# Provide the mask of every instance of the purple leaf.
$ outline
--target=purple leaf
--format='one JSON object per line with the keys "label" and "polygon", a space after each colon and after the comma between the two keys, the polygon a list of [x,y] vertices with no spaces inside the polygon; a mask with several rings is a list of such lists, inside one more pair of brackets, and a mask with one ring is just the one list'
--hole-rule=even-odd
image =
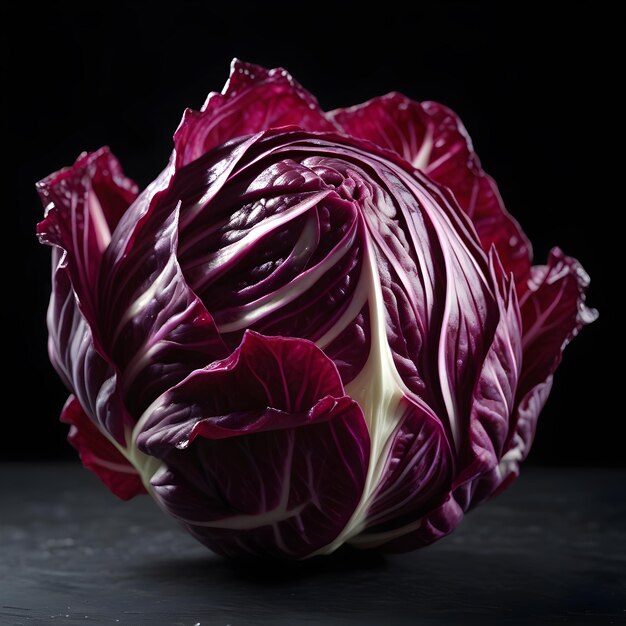
{"label": "purple leaf", "polygon": [[554,247],[549,256],[547,265],[533,267],[526,290],[520,298],[520,308],[523,330],[522,336],[523,362],[519,384],[516,391],[516,407],[512,416],[512,424],[502,463],[502,472],[516,476],[519,471],[519,462],[526,458],[534,437],[538,416],[546,401],[552,384],[552,376],[561,360],[564,348],[577,334],[583,326],[592,322],[597,318],[598,312],[585,306],[585,293],[589,283],[589,277],[578,261],[564,255],[560,249]]}
{"label": "purple leaf", "polygon": [[198,538],[219,553],[230,556],[242,553],[298,559],[327,544],[342,530],[359,501],[365,480],[369,451],[369,437],[359,406],[346,395],[335,365],[313,344],[305,340],[264,336],[248,331],[233,355],[196,372],[167,393],[148,411],[137,440],[141,450],[163,459],[166,463],[151,481],[156,499]]}
{"label": "purple leaf", "polygon": [[68,439],[78,452],[84,466],[96,474],[105,485],[117,496],[123,500],[127,500],[137,495],[147,493],[140,476],[135,467],[128,461],[108,438],[102,434],[91,418],[85,413],[76,398],[70,395],[61,415],[61,421],[70,425]]}
{"label": "purple leaf", "polygon": [[349,135],[371,141],[398,154],[414,167],[422,171],[434,180],[450,188],[461,207],[472,220],[485,251],[494,243],[506,270],[513,272],[517,280],[524,280],[530,270],[531,250],[530,243],[517,223],[506,211],[495,182],[483,171],[468,134],[462,123],[453,111],[435,102],[416,102],[399,93],[391,93],[359,105],[330,112],[329,116]]}
{"label": "purple leaf", "polygon": [[213,148],[232,139],[270,129],[294,125],[310,131],[322,131],[335,130],[335,126],[320,109],[316,99],[304,89],[282,68],[267,69],[257,65],[242,62],[235,59],[231,66],[230,77],[221,93],[211,92],[200,111],[187,109],[175,134],[176,156],[176,166],[181,167],[198,158]]}
{"label": "purple leaf", "polygon": [[130,420],[119,394],[117,372],[102,345],[96,285],[104,252],[109,244],[111,234],[128,205],[136,197],[136,185],[122,174],[120,165],[106,147],[97,152],[81,155],[73,166],[51,175],[38,184],[38,191],[46,209],[45,219],[38,225],[38,234],[41,242],[53,246],[52,263],[52,292],[48,312],[49,350],[51,361],[68,387],[72,390],[91,419],[115,438],[118,443],[124,443],[124,428]]}

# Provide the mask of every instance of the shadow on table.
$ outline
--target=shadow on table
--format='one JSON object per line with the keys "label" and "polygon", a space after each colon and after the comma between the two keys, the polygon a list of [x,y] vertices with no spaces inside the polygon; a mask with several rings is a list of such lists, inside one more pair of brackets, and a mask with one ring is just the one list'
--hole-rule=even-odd
{"label": "shadow on table", "polygon": [[618,602],[617,598],[607,601],[606,594],[590,591],[584,572],[556,578],[558,566],[521,552],[507,558],[495,553],[470,553],[452,550],[426,550],[408,555],[390,556],[342,549],[330,556],[301,563],[234,563],[213,557],[195,560],[163,561],[138,566],[135,571],[147,582],[152,582],[177,598],[177,604],[185,606],[190,618],[197,619],[219,616],[228,622],[245,615],[255,623],[300,623],[313,618],[325,624],[345,624],[358,622],[364,624],[479,624],[498,615],[499,624],[521,624],[544,623],[550,615],[562,620],[567,614],[567,624],[597,624],[608,605]]}
{"label": "shadow on table", "polygon": [[239,581],[254,585],[281,585],[289,581],[302,581],[308,579],[322,579],[329,575],[375,572],[381,572],[385,570],[387,562],[386,556],[378,552],[356,550],[348,546],[344,546],[331,555],[312,558],[304,561],[254,560],[232,561],[210,554],[204,558],[157,561],[139,566],[142,575],[166,582],[170,580],[174,571],[178,580],[184,579],[190,582],[206,579],[213,579]]}

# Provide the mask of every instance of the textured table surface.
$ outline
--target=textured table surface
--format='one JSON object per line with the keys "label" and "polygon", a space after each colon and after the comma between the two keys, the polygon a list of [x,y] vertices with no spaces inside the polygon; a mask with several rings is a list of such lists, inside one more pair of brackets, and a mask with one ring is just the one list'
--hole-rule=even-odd
{"label": "textured table surface", "polygon": [[455,534],[420,552],[396,556],[345,553],[295,566],[236,566],[210,554],[161,513],[146,496],[124,504],[108,493],[91,474],[77,465],[0,464],[0,624],[14,626],[38,624],[97,624],[191,626],[259,624],[405,624],[445,626],[449,624],[626,624],[626,472],[613,470],[561,470],[528,468],[506,494],[470,514]]}

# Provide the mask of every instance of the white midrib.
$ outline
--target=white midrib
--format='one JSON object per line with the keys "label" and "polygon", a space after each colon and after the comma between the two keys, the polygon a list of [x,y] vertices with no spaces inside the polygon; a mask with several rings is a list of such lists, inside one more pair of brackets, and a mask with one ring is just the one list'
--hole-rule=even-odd
{"label": "white midrib", "polygon": [[[411,162],[416,169],[425,170],[428,166],[433,146],[433,136],[434,132],[431,124],[428,124],[425,135],[418,152]],[[412,144],[414,139],[414,133],[411,134]],[[411,146],[412,150],[413,146]]]}
{"label": "white midrib", "polygon": [[151,481],[158,471],[163,469],[165,465],[160,459],[146,454],[139,450],[136,444],[136,437],[135,432],[127,428],[125,431],[125,446],[121,445],[107,430],[99,426],[98,427],[101,433],[119,452],[128,462],[132,466],[128,468],[119,464],[109,462],[98,458],[97,463],[103,467],[119,472],[127,474],[132,474],[137,473],[141,479],[144,486],[149,493],[154,496]]}
{"label": "white midrib", "polygon": [[[356,290],[367,290],[369,303],[371,338],[370,352],[363,368],[356,378],[346,385],[345,392],[358,403],[363,412],[370,436],[370,455],[366,480],[360,501],[347,524],[332,542],[308,556],[331,553],[348,540],[358,534],[364,529],[368,511],[385,469],[388,453],[394,434],[403,416],[400,403],[405,396],[400,376],[396,368],[387,338],[383,295],[371,238],[368,234],[365,238],[362,277]],[[363,294],[355,293],[354,298],[359,301]]]}

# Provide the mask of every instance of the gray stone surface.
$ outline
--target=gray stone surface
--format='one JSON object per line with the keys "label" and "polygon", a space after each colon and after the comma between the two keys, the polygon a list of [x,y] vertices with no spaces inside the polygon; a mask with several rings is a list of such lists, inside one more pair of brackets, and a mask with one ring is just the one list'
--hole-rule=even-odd
{"label": "gray stone surface", "polygon": [[207,551],[161,513],[146,496],[124,504],[115,498],[89,472],[74,464],[0,464],[0,624],[14,626],[41,624],[97,624],[190,626],[263,624],[385,624],[446,625],[489,624],[626,624],[626,470],[546,469],[528,468],[506,494],[470,513],[455,534],[420,552],[390,556],[348,552],[297,565],[263,564],[254,567],[226,562]]}

